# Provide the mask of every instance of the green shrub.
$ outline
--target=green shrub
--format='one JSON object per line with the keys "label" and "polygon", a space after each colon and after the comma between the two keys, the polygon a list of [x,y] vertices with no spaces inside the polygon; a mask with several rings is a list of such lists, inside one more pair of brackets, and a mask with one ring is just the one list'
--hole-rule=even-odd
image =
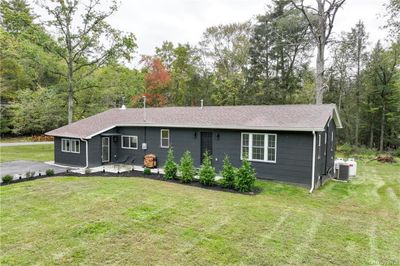
{"label": "green shrub", "polygon": [[228,156],[225,156],[223,163],[223,168],[221,172],[223,178],[222,178],[220,182],[222,186],[229,188],[234,188],[235,186],[235,178],[237,170],[230,162]]}
{"label": "green shrub", "polygon": [[202,164],[200,169],[199,172],[200,183],[204,185],[210,186],[214,184],[215,180],[216,172],[215,174],[215,169],[212,165],[212,161],[211,163],[212,158],[209,155],[207,151],[204,154],[204,156]]}
{"label": "green shrub", "polygon": [[177,165],[174,161],[174,157],[173,150],[171,149],[169,149],[167,159],[165,164],[164,169],[165,174],[164,175],[165,179],[175,179],[177,176]]}
{"label": "green shrub", "polygon": [[55,174],[54,169],[47,169],[46,171],[46,175],[49,176],[53,176]]}
{"label": "green shrub", "polygon": [[144,173],[146,175],[150,175],[151,174],[151,170],[148,168],[144,168],[143,174]]}
{"label": "green shrub", "polygon": [[254,185],[256,178],[256,176],[254,168],[252,167],[250,162],[245,158],[243,158],[242,166],[238,169],[237,174],[235,180],[235,189],[239,191],[240,192],[247,192],[251,191]]}
{"label": "green shrub", "polygon": [[4,183],[10,183],[13,179],[14,178],[10,175],[6,175],[2,177],[3,184]]}
{"label": "green shrub", "polygon": [[180,180],[184,183],[189,183],[193,181],[194,175],[194,171],[193,160],[189,151],[186,151],[183,155],[180,161],[179,169],[180,173]]}
{"label": "green shrub", "polygon": [[394,155],[392,156],[399,157],[400,157],[400,148],[395,149],[397,150],[393,150],[392,154]]}

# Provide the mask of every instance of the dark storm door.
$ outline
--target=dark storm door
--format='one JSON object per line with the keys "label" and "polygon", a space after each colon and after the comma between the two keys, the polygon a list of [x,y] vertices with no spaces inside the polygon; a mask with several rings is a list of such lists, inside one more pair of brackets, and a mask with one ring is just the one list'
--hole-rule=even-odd
{"label": "dark storm door", "polygon": [[204,153],[207,151],[210,156],[213,154],[212,143],[212,132],[202,132],[200,133],[201,137],[201,146],[200,150],[201,154],[200,153],[201,162],[203,161]]}

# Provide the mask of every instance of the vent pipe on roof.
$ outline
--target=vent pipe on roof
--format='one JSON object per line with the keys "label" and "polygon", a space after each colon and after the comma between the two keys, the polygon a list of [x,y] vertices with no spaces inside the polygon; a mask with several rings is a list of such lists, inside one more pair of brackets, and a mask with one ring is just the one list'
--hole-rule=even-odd
{"label": "vent pipe on roof", "polygon": [[201,99],[201,109],[203,109],[203,99]]}

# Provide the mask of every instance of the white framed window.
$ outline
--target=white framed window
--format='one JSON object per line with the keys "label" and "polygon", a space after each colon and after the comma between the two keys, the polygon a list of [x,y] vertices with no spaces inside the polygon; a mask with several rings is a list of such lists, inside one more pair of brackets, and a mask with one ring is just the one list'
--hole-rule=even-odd
{"label": "white framed window", "polygon": [[326,157],[327,147],[327,140],[328,136],[326,131],[325,133],[324,138],[325,147],[324,148],[324,154]]}
{"label": "white framed window", "polygon": [[61,151],[64,152],[70,152],[71,150],[70,143],[70,139],[61,139]]}
{"label": "white framed window", "polygon": [[169,129],[161,129],[160,134],[160,147],[163,148],[169,148],[170,144],[170,133]]}
{"label": "white framed window", "polygon": [[332,130],[331,135],[331,145],[332,143],[331,147],[331,151],[333,151],[334,139],[334,133]]}
{"label": "white framed window", "polygon": [[121,136],[121,148],[126,149],[138,149],[138,137],[136,136]]}
{"label": "white framed window", "polygon": [[80,140],[71,140],[71,152],[74,153],[80,153]]}
{"label": "white framed window", "polygon": [[249,161],[269,162],[276,163],[277,141],[277,134],[252,133],[241,133],[241,160],[246,156]]}

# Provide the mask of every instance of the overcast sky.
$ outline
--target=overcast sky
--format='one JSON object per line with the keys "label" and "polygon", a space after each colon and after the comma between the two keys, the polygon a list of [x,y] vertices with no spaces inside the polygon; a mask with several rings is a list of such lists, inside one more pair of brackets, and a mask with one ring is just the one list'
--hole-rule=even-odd
{"label": "overcast sky", "polygon": [[[164,40],[168,40],[174,43],[184,43],[197,44],[206,28],[210,26],[235,22],[241,22],[250,19],[254,19],[256,15],[264,13],[267,5],[271,0],[121,0],[121,5],[119,11],[108,20],[116,28],[128,32],[132,32],[136,35],[138,46],[138,54],[154,54],[154,48],[160,46]],[[361,19],[365,24],[366,28],[370,35],[371,45],[373,45],[377,40],[385,38],[386,33],[380,28],[384,22],[382,18],[379,18],[379,14],[385,13],[383,5],[388,0],[347,0],[342,9],[338,12],[334,28],[334,33],[337,34],[343,31],[347,31]],[[39,15],[44,15],[41,11]]]}

